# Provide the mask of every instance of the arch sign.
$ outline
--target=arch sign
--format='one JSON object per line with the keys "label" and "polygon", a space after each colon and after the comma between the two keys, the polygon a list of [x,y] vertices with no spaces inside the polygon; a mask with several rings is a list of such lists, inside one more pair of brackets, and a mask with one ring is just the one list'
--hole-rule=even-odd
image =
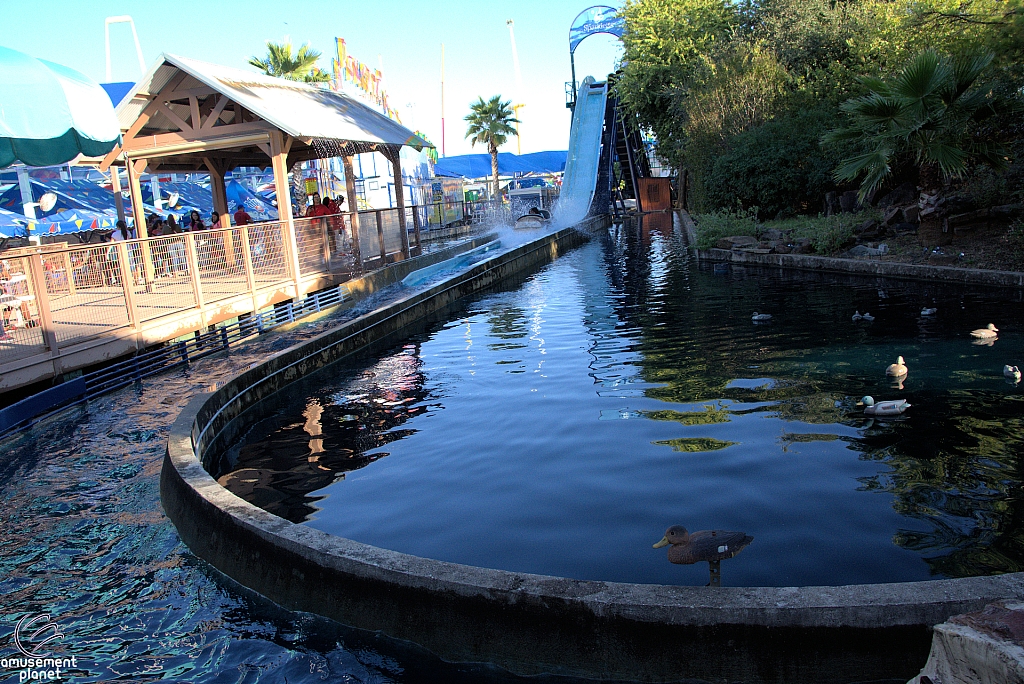
{"label": "arch sign", "polygon": [[570,29],[570,53],[572,54],[579,43],[590,35],[604,33],[613,35],[621,39],[625,29],[624,19],[618,15],[616,9],[606,6],[593,6],[580,13],[574,21]]}

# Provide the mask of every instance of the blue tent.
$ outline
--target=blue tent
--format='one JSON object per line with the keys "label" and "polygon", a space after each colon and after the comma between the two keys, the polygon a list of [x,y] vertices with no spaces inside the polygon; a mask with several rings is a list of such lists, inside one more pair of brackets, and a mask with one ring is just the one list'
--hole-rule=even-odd
{"label": "blue tent", "polygon": [[542,173],[559,173],[564,172],[567,158],[567,151],[545,151],[520,155],[519,159],[528,165],[533,167]]}
{"label": "blue tent", "polygon": [[[442,158],[435,165],[435,175],[473,178],[480,178],[492,176],[490,154],[472,154]],[[499,174],[506,175],[525,173],[554,173],[564,170],[567,152],[553,152],[533,153],[537,155],[553,155],[554,161],[547,159],[545,164],[534,163],[527,159],[530,155],[517,156],[513,153],[498,153]],[[561,155],[560,163],[555,155]]]}
{"label": "blue tent", "polygon": [[8,238],[26,235],[26,226],[28,219],[22,215],[2,209],[0,209],[0,238]]}
{"label": "blue tent", "polygon": [[43,235],[66,234],[92,230],[114,230],[116,217],[89,210],[66,210],[55,214],[51,214],[38,221],[27,220],[33,235]]}
{"label": "blue tent", "polygon": [[239,205],[243,205],[250,216],[256,221],[278,220],[278,212],[267,200],[251,191],[237,181],[231,180],[226,183],[226,194],[228,202],[229,211],[234,213]]}

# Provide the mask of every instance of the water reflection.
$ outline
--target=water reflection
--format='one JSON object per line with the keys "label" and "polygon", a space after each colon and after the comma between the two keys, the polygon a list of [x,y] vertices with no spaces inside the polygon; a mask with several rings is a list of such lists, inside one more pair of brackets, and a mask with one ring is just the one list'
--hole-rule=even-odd
{"label": "water reflection", "polygon": [[425,390],[418,345],[410,343],[397,353],[386,355],[371,366],[307,398],[301,414],[303,421],[290,421],[285,415],[264,423],[262,429],[268,432],[262,440],[250,440],[229,455],[229,465],[217,481],[228,490],[268,511],[293,522],[306,521],[318,510],[316,503],[325,497],[309,495],[343,479],[346,475],[388,455],[378,449],[413,433],[400,427],[413,417],[427,411]]}
{"label": "water reflection", "polygon": [[[662,219],[660,225],[623,225],[526,279],[517,291],[486,294],[376,363],[340,371],[319,390],[305,393],[238,450],[227,486],[280,515],[365,542],[446,560],[593,579],[703,583],[707,578],[668,573],[654,561],[637,562],[635,550],[651,525],[669,515],[751,531],[760,540],[757,561],[740,557],[730,564],[730,582],[758,586],[890,581],[1015,571],[1024,559],[1018,534],[1022,390],[1002,382],[1000,348],[972,346],[964,331],[997,314],[1004,347],[1021,340],[1020,292],[736,266],[724,269],[692,261],[676,229]],[[855,404],[866,395],[911,402],[914,408],[900,419],[877,422]],[[915,373],[887,379],[882,371],[900,354]],[[601,549],[582,549],[573,541],[601,530]],[[772,311],[772,325],[751,326],[751,311]],[[871,325],[851,320],[852,311],[873,311]],[[941,314],[920,315],[926,305]],[[358,476],[344,476],[373,463]]]}

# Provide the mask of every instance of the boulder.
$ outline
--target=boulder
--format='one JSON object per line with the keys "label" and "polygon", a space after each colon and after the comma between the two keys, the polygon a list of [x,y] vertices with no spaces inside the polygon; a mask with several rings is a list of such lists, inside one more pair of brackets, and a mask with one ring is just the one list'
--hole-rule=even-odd
{"label": "boulder", "polygon": [[903,210],[898,207],[890,207],[884,211],[883,215],[882,224],[886,226],[891,226],[900,221],[903,216]]}
{"label": "boulder", "polygon": [[916,202],[918,197],[918,192],[916,187],[913,183],[905,182],[881,198],[877,205],[880,208],[885,208],[893,206],[900,206]]}
{"label": "boulder", "polygon": [[840,207],[839,197],[838,193],[834,191],[831,191],[825,194],[825,201],[824,212],[826,216],[829,216],[840,213],[841,208]]}
{"label": "boulder", "polygon": [[716,247],[729,250],[739,248],[747,248],[756,247],[760,241],[751,236],[729,236],[718,240]]}
{"label": "boulder", "polygon": [[854,213],[862,208],[857,196],[857,192],[852,190],[842,193],[839,199],[840,208],[843,213]]}
{"label": "boulder", "polygon": [[992,207],[988,210],[991,217],[1003,220],[1010,220],[1024,215],[1024,205],[1020,204],[1010,204]]}
{"label": "boulder", "polygon": [[878,227],[878,222],[873,219],[868,219],[858,226],[854,228],[854,233],[858,235],[865,233],[871,233],[876,231]]}
{"label": "boulder", "polygon": [[809,238],[796,238],[793,242],[792,253],[797,254],[806,254],[814,252]]}
{"label": "boulder", "polygon": [[903,222],[911,224],[916,224],[919,222],[920,208],[916,205],[909,206],[902,209],[903,217]]}
{"label": "boulder", "polygon": [[907,233],[916,232],[918,227],[916,223],[903,222],[901,223],[897,223],[892,226],[892,230],[896,233]]}

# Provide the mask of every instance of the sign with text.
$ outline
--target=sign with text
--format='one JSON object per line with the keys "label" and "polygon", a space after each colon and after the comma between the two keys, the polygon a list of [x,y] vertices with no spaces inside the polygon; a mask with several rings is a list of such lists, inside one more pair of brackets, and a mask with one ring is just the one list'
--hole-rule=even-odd
{"label": "sign with text", "polygon": [[625,30],[624,19],[618,15],[616,9],[606,6],[594,6],[583,11],[575,19],[570,29],[570,53],[573,53],[579,43],[590,35],[605,33],[613,35],[621,39]]}

